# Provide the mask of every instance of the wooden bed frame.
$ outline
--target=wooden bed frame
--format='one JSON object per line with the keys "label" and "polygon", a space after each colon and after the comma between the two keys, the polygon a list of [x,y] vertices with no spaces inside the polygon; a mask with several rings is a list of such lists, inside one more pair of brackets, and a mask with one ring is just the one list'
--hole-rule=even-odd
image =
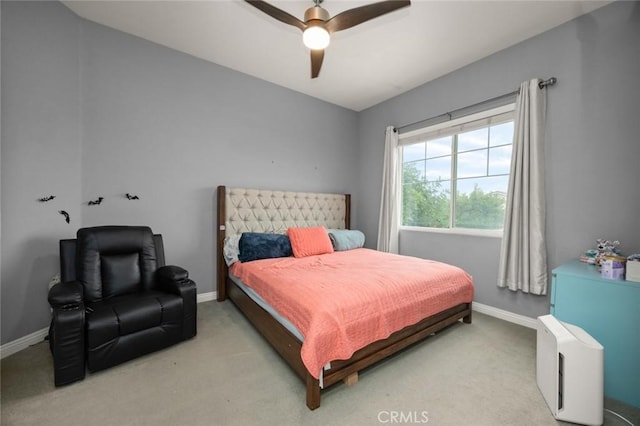
{"label": "wooden bed frame", "polygon": [[[217,300],[221,302],[229,298],[290,366],[306,382],[306,405],[312,410],[320,407],[321,393],[320,381],[312,376],[307,370],[301,358],[301,350],[302,342],[254,301],[229,278],[227,266],[223,254],[224,241],[226,232],[226,186],[218,186],[217,192]],[[326,388],[342,380],[349,385],[356,383],[359,371],[417,342],[424,340],[432,334],[449,326],[462,319],[464,323],[472,323],[472,303],[463,303],[424,319],[416,324],[395,332],[386,339],[377,341],[355,352],[350,359],[331,361],[331,368],[323,374],[323,388]],[[350,228],[350,196],[346,193],[345,198],[346,207],[345,230]]]}

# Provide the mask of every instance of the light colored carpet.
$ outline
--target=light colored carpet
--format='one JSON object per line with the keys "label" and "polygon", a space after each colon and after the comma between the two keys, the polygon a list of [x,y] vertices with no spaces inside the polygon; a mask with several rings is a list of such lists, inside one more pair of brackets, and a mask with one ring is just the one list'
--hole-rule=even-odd
{"label": "light colored carpet", "polygon": [[[359,425],[394,424],[471,425],[557,425],[536,385],[535,378],[535,331],[474,312],[472,325],[459,323],[361,373],[359,383],[350,387],[340,383],[322,393],[321,407],[312,412],[305,405],[305,386],[230,302],[205,302],[198,306],[198,334],[194,339],[102,372],[88,375],[84,381],[56,389],[53,385],[52,360],[45,341],[1,361],[1,425]],[[622,414],[635,424],[640,426],[640,411],[608,400],[606,406]],[[605,425],[627,424],[610,413],[605,413]]]}

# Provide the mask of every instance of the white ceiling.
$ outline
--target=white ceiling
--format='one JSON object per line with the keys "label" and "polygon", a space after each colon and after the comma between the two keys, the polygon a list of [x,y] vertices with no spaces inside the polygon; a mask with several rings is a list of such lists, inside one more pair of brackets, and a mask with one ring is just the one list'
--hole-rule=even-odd
{"label": "white ceiling", "polygon": [[[334,34],[326,53],[319,77],[311,80],[309,52],[302,43],[300,29],[279,22],[241,0],[175,1],[160,0],[122,1],[83,0],[62,2],[78,15],[87,19],[291,89],[356,111],[360,111],[593,10],[611,1],[526,1],[522,0],[502,1],[443,1],[413,0],[411,6]],[[311,0],[284,1],[272,0],[272,4],[303,20],[304,10],[314,5]],[[326,0],[322,5],[333,16],[345,10],[375,1]]]}

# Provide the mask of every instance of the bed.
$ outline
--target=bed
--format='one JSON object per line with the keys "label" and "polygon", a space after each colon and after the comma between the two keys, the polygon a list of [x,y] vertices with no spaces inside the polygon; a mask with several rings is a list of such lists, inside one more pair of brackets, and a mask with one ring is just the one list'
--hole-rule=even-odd
{"label": "bed", "polygon": [[[337,236],[350,229],[350,195],[276,191],[219,186],[217,192],[217,301],[230,299],[306,384],[306,405],[312,410],[320,407],[321,391],[341,381],[349,385],[357,383],[359,371],[461,320],[465,323],[471,323],[473,290],[471,279],[463,270],[442,263],[378,252],[361,247],[333,253],[299,258],[295,256],[237,263],[227,266],[229,241],[248,233],[281,235],[294,230],[305,230],[315,228],[330,230]],[[414,304],[416,313],[411,310],[385,321],[384,326],[368,320],[357,326],[349,327],[336,323],[335,330],[321,331],[318,338],[313,325],[319,323],[326,324],[334,322],[329,316],[316,321],[312,316],[324,314],[324,308],[296,305],[288,289],[300,287],[304,291],[313,291],[311,299],[326,300],[331,305],[339,298],[336,289],[351,287],[357,288],[356,281],[343,275],[342,269],[366,271],[370,266],[361,263],[360,259],[371,259],[375,262],[383,262],[387,256],[393,262],[407,261],[418,268],[418,263],[432,262],[435,269],[442,268],[438,276],[445,288],[439,293],[435,290],[428,300],[409,297],[387,296],[390,301],[405,299]],[[325,278],[326,289],[320,284],[307,283],[312,277],[302,278],[281,272],[292,266],[300,271],[330,269],[334,275]],[[362,296],[362,307],[352,305],[341,310],[341,314],[370,309],[373,303]],[[367,280],[388,280],[395,285],[385,286],[383,281],[376,285],[384,291],[395,286],[396,278],[379,276]],[[353,280],[354,286],[342,284],[332,286],[333,281]],[[268,288],[268,276],[279,280],[278,285]],[[456,275],[444,276],[445,268],[457,270]],[[393,266],[396,271],[412,270],[414,266],[398,268]],[[344,323],[355,324],[355,320],[347,318]],[[301,312],[302,317],[295,316],[290,311]],[[392,306],[394,303],[383,303],[378,306]]]}

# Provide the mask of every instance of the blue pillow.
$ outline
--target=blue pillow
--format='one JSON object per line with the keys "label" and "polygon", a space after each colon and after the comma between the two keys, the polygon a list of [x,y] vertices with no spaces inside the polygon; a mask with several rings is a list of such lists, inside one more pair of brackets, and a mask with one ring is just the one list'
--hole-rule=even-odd
{"label": "blue pillow", "polygon": [[331,229],[329,232],[329,237],[331,241],[335,251],[342,251],[360,248],[364,246],[365,239],[365,235],[361,231],[357,230],[343,230]]}
{"label": "blue pillow", "polygon": [[273,258],[293,256],[290,240],[288,236],[283,234],[274,234],[246,232],[240,237],[239,244],[239,252],[238,259],[242,262],[247,262],[255,260]]}

